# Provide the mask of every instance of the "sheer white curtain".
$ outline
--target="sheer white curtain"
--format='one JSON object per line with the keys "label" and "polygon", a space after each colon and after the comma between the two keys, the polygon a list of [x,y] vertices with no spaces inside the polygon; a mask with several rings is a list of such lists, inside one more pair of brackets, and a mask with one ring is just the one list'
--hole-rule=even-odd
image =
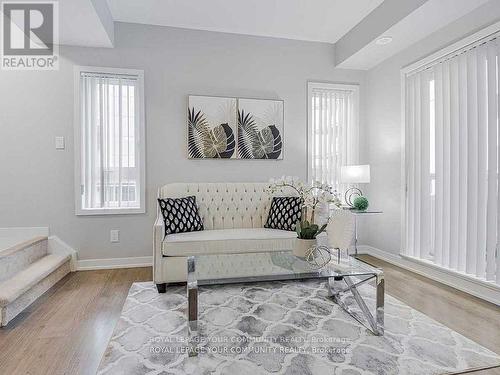
{"label": "sheer white curtain", "polygon": [[497,249],[500,235],[498,167],[500,163],[498,119],[499,113],[499,39],[490,39],[472,47],[459,51],[420,71],[407,73],[406,79],[405,115],[406,123],[406,166],[407,186],[405,255],[430,261],[440,266],[485,280],[500,284],[500,260]]}
{"label": "sheer white curtain", "polygon": [[358,149],[357,145],[358,135],[357,119],[358,115],[358,87],[350,85],[315,84],[309,83],[309,92],[309,180],[328,183],[341,192],[342,187],[339,181],[341,165],[357,164]]}
{"label": "sheer white curtain", "polygon": [[81,157],[81,183],[82,209],[111,208],[138,208],[140,204],[140,187],[139,153],[135,144],[139,141],[138,111],[139,106],[138,83],[136,77],[94,73],[81,73],[80,77]]}

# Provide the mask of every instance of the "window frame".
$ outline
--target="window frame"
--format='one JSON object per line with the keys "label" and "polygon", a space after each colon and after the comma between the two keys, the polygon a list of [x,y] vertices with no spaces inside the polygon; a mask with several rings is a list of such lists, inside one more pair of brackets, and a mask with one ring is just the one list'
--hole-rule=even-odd
{"label": "window frame", "polygon": [[[325,82],[309,81],[307,84],[307,148],[307,181],[310,182],[313,176],[312,167],[312,160],[314,156],[312,155],[313,145],[313,138],[312,111],[311,100],[314,89],[339,90],[346,91],[353,91],[354,109],[354,133],[354,139],[358,140],[360,112],[360,85],[352,83],[339,83]],[[350,164],[357,164],[359,159],[359,143],[354,153],[354,158],[350,162]]]}
{"label": "window frame", "polygon": [[[144,74],[144,70],[105,67],[85,66],[74,66],[74,165],[75,169],[74,182],[75,215],[79,216],[98,215],[113,215],[136,214],[146,214],[146,162],[145,113]],[[138,81],[137,88],[139,92],[139,124],[138,122],[140,139],[137,145],[139,149],[139,166],[140,170],[139,187],[140,191],[139,200],[140,204],[138,208],[82,208],[81,187],[83,184],[81,178],[81,147],[82,135],[81,112],[81,73],[85,72],[115,75],[129,75],[136,76]]]}

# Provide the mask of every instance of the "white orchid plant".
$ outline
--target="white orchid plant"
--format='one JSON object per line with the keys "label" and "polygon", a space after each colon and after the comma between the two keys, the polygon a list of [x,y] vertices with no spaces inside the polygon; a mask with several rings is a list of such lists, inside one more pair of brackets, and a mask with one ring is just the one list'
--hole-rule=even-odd
{"label": "white orchid plant", "polygon": [[320,226],[317,222],[317,215],[319,208],[333,204],[338,207],[342,205],[338,193],[330,185],[317,181],[309,185],[304,184],[298,177],[286,177],[284,176],[279,179],[271,179],[268,191],[271,194],[284,189],[289,188],[295,191],[300,198],[302,203],[301,212],[301,218],[296,225],[296,231],[299,239],[314,239],[326,229],[330,216],[328,213],[326,222]]}

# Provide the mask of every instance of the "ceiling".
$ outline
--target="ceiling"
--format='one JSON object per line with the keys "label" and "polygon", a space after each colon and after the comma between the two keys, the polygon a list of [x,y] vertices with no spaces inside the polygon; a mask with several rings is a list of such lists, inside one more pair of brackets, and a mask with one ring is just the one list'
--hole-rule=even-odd
{"label": "ceiling", "polygon": [[59,2],[59,36],[61,45],[72,45],[90,47],[113,47],[114,38],[113,21],[105,0],[65,0]]}
{"label": "ceiling", "polygon": [[115,21],[138,23],[241,34],[334,43],[384,1],[382,0],[140,0],[107,0],[112,15]]}
{"label": "ceiling", "polygon": [[[487,0],[429,0],[379,35],[372,35],[372,39],[361,48],[339,64],[337,66],[344,68],[365,70],[374,67],[389,57],[403,50],[470,12],[489,1]],[[385,45],[380,45],[376,44],[376,40],[383,36],[392,36],[392,42]]]}
{"label": "ceiling", "polygon": [[[494,3],[500,0],[66,0],[59,2],[60,24],[60,44],[93,47],[114,47],[114,22],[126,22],[248,35],[330,43],[335,51],[335,66],[342,68],[367,70],[479,7]],[[375,41],[382,36],[392,36],[392,43],[378,46]]]}

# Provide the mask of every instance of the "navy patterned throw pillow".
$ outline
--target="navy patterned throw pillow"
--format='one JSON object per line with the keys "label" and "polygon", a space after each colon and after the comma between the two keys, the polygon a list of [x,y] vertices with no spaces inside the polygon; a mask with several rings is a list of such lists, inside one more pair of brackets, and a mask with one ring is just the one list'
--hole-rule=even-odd
{"label": "navy patterned throw pillow", "polygon": [[265,228],[278,229],[290,231],[294,231],[296,227],[296,223],[301,219],[301,209],[302,203],[300,197],[273,197],[269,213],[266,224],[264,226]]}
{"label": "navy patterned throw pillow", "polygon": [[195,195],[182,198],[170,198],[158,199],[161,211],[164,219],[165,227],[165,235],[177,233],[197,231],[201,231],[204,229],[202,220],[199,214]]}

